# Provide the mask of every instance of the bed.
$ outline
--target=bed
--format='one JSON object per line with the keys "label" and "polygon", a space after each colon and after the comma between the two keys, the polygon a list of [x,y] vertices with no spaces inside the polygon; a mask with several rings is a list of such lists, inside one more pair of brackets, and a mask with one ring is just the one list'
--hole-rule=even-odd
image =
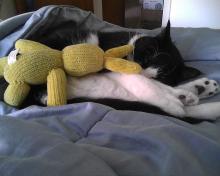
{"label": "bed", "polygon": [[[220,176],[220,119],[213,122],[203,121],[196,124],[192,124],[167,116],[140,112],[115,110],[107,106],[90,102],[73,104],[57,107],[48,107],[32,106],[19,110],[0,101],[0,176],[22,176],[26,175],[33,176],[69,175],[86,176],[114,176],[118,175],[129,176],[164,175],[171,176],[181,175]],[[127,29],[102,21],[89,12],[83,11],[77,8],[68,6],[48,6],[36,11],[16,16],[0,23],[0,57],[6,56],[13,47],[15,41],[20,38],[34,39],[45,36],[50,27],[65,26],[69,27],[82,26],[94,30],[99,30],[108,32],[121,30],[143,32],[149,35],[156,35],[161,29],[156,29],[151,31],[142,29]],[[190,28],[173,28],[171,32],[173,40],[185,59],[186,64],[196,67],[202,71],[204,75],[220,82],[220,30],[216,30],[205,28],[194,29]],[[202,101],[209,102],[220,101],[220,94],[210,98]]]}

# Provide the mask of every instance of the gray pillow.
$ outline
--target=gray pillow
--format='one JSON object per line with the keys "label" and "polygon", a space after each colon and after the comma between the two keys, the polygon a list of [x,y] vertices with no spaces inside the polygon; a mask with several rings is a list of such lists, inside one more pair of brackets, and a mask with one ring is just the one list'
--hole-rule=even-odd
{"label": "gray pillow", "polygon": [[204,60],[208,61],[212,60],[220,60],[220,30],[216,29],[204,28],[172,28],[171,32],[172,38],[177,47],[186,61],[195,61]]}

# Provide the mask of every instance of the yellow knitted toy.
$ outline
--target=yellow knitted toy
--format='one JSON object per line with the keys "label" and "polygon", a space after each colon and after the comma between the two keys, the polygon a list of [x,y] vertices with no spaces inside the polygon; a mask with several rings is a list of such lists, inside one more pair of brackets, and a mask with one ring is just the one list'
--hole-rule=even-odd
{"label": "yellow knitted toy", "polygon": [[[104,52],[102,49],[95,45],[89,44],[80,44],[68,46],[61,51],[55,50],[37,42],[21,39],[16,42],[15,47],[17,50],[18,54],[10,54],[7,60],[7,64],[4,60],[0,60],[4,65],[4,76],[9,85],[5,91],[4,98],[5,102],[13,106],[20,106],[30,91],[30,85],[35,85],[47,83],[48,98],[47,103],[50,106],[62,105],[66,103],[67,98],[66,91],[66,73],[72,76],[83,76],[88,74],[97,72],[105,68],[112,71],[123,73],[140,73],[141,67],[136,63],[127,60],[121,59],[133,51],[133,46],[127,45],[111,49]],[[2,72],[2,68],[0,65],[0,72]]]}

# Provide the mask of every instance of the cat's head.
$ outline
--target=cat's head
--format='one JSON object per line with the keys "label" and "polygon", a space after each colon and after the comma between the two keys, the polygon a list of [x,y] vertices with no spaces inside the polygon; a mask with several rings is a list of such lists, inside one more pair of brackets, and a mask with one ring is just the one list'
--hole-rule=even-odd
{"label": "cat's head", "polygon": [[200,71],[196,69],[191,67],[185,66],[183,59],[180,53],[176,47],[173,43],[170,36],[170,23],[169,21],[166,27],[166,28],[162,30],[162,32],[158,35],[154,37],[146,36],[140,38],[136,40],[135,44],[134,55],[134,60],[140,64],[144,69],[151,67],[155,68],[157,70],[156,79],[166,84],[171,85],[175,85],[181,82],[195,77],[201,74],[201,72]]}

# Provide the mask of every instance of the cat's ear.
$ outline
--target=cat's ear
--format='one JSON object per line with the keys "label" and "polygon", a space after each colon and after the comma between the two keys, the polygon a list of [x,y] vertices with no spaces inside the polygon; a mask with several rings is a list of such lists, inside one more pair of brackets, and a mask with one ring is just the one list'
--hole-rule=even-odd
{"label": "cat's ear", "polygon": [[165,40],[166,41],[171,41],[170,30],[170,20],[169,20],[166,27],[163,29],[162,30],[160,34],[159,33],[158,37]]}
{"label": "cat's ear", "polygon": [[196,77],[202,74],[202,72],[195,68],[187,66],[184,66],[182,70],[181,79],[181,81],[185,81]]}

